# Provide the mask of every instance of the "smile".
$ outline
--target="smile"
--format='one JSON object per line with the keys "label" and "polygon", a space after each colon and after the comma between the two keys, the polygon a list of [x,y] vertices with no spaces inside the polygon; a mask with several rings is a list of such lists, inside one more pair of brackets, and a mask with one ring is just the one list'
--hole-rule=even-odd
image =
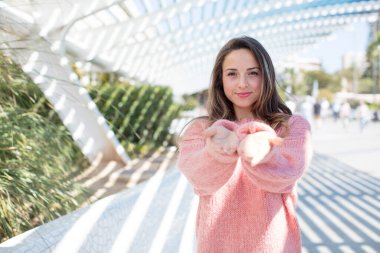
{"label": "smile", "polygon": [[236,93],[237,96],[241,98],[245,98],[251,95],[253,92],[239,92],[241,93]]}

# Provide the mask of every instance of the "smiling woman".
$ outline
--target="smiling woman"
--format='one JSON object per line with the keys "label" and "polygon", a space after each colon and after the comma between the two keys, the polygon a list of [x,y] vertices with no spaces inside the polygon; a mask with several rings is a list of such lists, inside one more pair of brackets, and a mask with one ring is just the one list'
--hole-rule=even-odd
{"label": "smiling woman", "polygon": [[249,37],[231,39],[219,52],[213,70],[208,101],[208,116],[193,120],[184,131],[179,144],[178,167],[192,185],[195,193],[200,196],[197,217],[197,252],[239,252],[292,253],[301,252],[301,237],[295,211],[297,195],[295,186],[310,162],[310,127],[306,120],[299,116],[292,116],[290,111],[278,95],[273,64],[266,50],[257,40]]}

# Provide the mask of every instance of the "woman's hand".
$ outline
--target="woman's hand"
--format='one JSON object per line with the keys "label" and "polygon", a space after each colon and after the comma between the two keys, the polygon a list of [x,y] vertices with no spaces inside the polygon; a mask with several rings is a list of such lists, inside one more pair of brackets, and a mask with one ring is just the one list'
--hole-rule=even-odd
{"label": "woman's hand", "polygon": [[240,143],[238,147],[238,153],[241,157],[243,159],[250,162],[252,167],[253,166],[262,160],[270,151],[272,145],[279,145],[283,142],[282,138],[275,136],[271,133],[266,131],[261,131],[252,134],[248,134]]}
{"label": "woman's hand", "polygon": [[239,140],[237,134],[234,132],[222,126],[212,126],[204,130],[203,134],[207,139],[206,138],[207,145],[215,151],[221,154],[227,155],[231,155],[235,153],[237,150],[239,144]]}

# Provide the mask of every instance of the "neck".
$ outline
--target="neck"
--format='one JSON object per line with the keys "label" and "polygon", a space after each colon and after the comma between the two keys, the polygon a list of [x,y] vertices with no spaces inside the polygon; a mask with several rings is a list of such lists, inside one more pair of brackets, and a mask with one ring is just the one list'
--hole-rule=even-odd
{"label": "neck", "polygon": [[254,117],[252,113],[248,110],[243,110],[245,111],[239,110],[235,110],[236,119],[239,121],[245,119],[250,119]]}

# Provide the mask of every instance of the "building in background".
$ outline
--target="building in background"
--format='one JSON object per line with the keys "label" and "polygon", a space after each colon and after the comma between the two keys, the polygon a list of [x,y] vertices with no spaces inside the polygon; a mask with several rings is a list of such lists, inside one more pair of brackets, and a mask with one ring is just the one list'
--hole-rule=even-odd
{"label": "building in background", "polygon": [[348,52],[342,56],[342,68],[357,68],[357,69],[361,75],[362,74],[367,66],[366,57],[365,52]]}

